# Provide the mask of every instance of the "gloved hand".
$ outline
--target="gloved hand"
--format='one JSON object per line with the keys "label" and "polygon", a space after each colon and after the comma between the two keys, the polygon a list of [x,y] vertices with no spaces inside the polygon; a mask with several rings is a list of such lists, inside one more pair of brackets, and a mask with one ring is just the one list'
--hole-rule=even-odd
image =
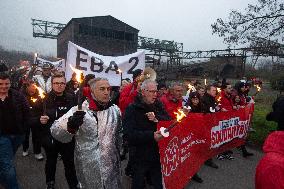
{"label": "gloved hand", "polygon": [[73,116],[69,117],[67,124],[67,131],[72,134],[74,134],[78,131],[79,127],[83,124],[83,120],[84,116],[86,113],[83,111],[77,111],[75,112],[74,112]]}

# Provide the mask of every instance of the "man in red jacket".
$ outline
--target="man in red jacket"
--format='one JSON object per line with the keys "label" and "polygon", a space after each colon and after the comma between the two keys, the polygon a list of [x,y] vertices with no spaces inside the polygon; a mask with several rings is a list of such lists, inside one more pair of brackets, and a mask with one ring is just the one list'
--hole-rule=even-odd
{"label": "man in red jacket", "polygon": [[176,116],[175,116],[174,112],[177,112],[178,109],[182,108],[182,103],[183,97],[182,99],[183,91],[183,87],[182,83],[176,83],[178,82],[171,84],[169,91],[170,89],[170,93],[167,95],[163,95],[160,99],[160,100],[163,104],[165,108],[165,109],[172,119],[175,119]]}
{"label": "man in red jacket", "polygon": [[[184,88],[182,83],[174,82],[176,83],[172,83],[169,88],[169,94],[165,95],[163,95],[160,99],[161,103],[162,102],[167,113],[170,115],[171,119],[175,119],[176,116],[175,116],[174,112],[177,112],[178,109],[182,109],[182,105],[183,97],[182,98]],[[199,183],[202,183],[203,181],[201,177],[196,173],[192,178],[195,181]]]}
{"label": "man in red jacket", "polygon": [[138,69],[133,72],[133,82],[125,86],[122,90],[120,94],[119,101],[119,107],[121,111],[122,115],[123,116],[126,109],[128,105],[134,102],[134,100],[138,93],[139,89],[138,81],[143,71],[140,69]]}
{"label": "man in red jacket", "polygon": [[283,189],[284,187],[284,131],[275,131],[268,136],[263,146],[263,150],[265,154],[263,158],[260,161],[256,169],[255,182],[255,188],[258,189]]}
{"label": "man in red jacket", "polygon": [[[221,109],[221,111],[232,111],[233,109],[232,93],[232,88],[231,84],[227,83],[224,83],[222,87],[221,95],[220,96],[217,100]],[[232,151],[227,151],[223,153],[218,155],[217,158],[220,160],[224,160],[225,158],[229,160],[233,160],[234,158],[235,157],[231,156]]]}
{"label": "man in red jacket", "polygon": [[216,99],[219,101],[219,106],[220,104],[221,111],[232,111],[233,109],[233,103],[231,93],[232,93],[232,89],[233,89],[231,85],[232,84],[226,83],[223,87],[222,92],[221,90],[221,94],[219,98],[220,99]]}

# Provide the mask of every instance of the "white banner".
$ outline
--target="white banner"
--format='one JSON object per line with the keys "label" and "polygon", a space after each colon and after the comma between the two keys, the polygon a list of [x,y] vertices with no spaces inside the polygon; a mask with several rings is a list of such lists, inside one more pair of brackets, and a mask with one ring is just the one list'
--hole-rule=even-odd
{"label": "white banner", "polygon": [[36,64],[40,67],[44,64],[48,64],[52,65],[55,69],[62,71],[66,72],[65,71],[65,60],[63,59],[54,62],[50,61],[37,57],[36,60]]}
{"label": "white banner", "polygon": [[[135,70],[139,69],[144,70],[145,68],[145,51],[139,51],[135,53],[123,56],[111,57],[113,56],[105,56],[97,54],[81,47],[69,41],[68,45],[68,49],[66,65],[66,77],[68,82],[70,80],[73,72],[70,65],[78,69],[83,71],[84,75],[93,74],[97,77],[101,77],[106,78],[109,80],[111,86],[120,86],[121,82],[121,78],[123,79],[128,78],[132,80],[132,75]],[[122,74],[118,71],[121,70]]]}

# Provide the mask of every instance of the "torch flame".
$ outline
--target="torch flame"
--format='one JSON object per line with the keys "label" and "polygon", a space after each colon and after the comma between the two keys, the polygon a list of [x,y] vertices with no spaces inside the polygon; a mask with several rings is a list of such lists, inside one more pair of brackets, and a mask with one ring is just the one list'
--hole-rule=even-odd
{"label": "torch flame", "polygon": [[217,87],[217,92],[220,93],[221,92],[221,88]]}
{"label": "torch flame", "polygon": [[71,65],[69,65],[70,67],[73,71],[73,73],[74,71],[76,75],[76,79],[78,83],[82,83],[83,81],[82,77],[83,71],[79,70],[75,68]]}
{"label": "torch flame", "polygon": [[31,96],[31,100],[34,104],[37,100],[37,99],[32,97]]}
{"label": "torch flame", "polygon": [[254,85],[257,89],[258,92],[260,92],[261,88],[259,85]]}
{"label": "torch flame", "polygon": [[207,84],[207,79],[204,79],[204,83],[206,87]]}
{"label": "torch flame", "polygon": [[220,95],[217,100],[219,102],[220,102],[222,97]]}
{"label": "torch flame", "polygon": [[177,122],[181,122],[181,121],[185,116],[186,118],[186,114],[180,109],[178,109],[178,112],[174,112],[175,115],[176,113],[176,118]]}
{"label": "torch flame", "polygon": [[117,70],[121,75],[122,71],[121,69],[120,69]]}
{"label": "torch flame", "polygon": [[190,84],[188,84],[188,89],[191,90],[192,90],[194,86],[193,86]]}
{"label": "torch flame", "polygon": [[45,97],[45,91],[41,88],[35,85],[35,86],[37,89],[39,93],[39,95],[38,96],[42,99],[46,98]]}

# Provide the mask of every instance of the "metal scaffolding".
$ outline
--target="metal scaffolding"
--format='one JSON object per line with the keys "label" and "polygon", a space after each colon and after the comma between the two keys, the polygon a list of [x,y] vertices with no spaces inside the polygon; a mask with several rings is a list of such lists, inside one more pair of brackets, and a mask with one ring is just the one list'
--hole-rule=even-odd
{"label": "metal scaffolding", "polygon": [[67,25],[65,24],[58,23],[46,21],[34,19],[32,19],[33,31],[33,37],[39,37],[44,38],[57,39],[58,35],[62,29]]}
{"label": "metal scaffolding", "polygon": [[[263,56],[267,57],[268,56],[280,58],[284,58],[284,46],[281,44],[261,38],[257,38],[254,42],[251,43],[250,47],[246,48],[225,49],[221,50],[200,51],[188,52],[184,52],[183,43],[179,43],[174,41],[155,39],[146,37],[138,36],[138,43],[137,48],[146,50],[146,63],[151,64],[153,68],[162,66],[166,67],[166,70],[170,72],[174,69],[182,69],[191,66],[183,61],[185,60],[203,58],[233,57],[240,57],[242,61],[242,71],[244,74],[245,70],[246,61],[247,57],[252,57],[253,64],[255,65],[258,57]],[[48,38],[53,39],[57,39],[59,33],[66,25],[64,24],[40,20],[32,19],[33,31],[33,36],[36,37]],[[165,57],[167,60],[165,66],[165,62],[161,61],[161,57]]]}

